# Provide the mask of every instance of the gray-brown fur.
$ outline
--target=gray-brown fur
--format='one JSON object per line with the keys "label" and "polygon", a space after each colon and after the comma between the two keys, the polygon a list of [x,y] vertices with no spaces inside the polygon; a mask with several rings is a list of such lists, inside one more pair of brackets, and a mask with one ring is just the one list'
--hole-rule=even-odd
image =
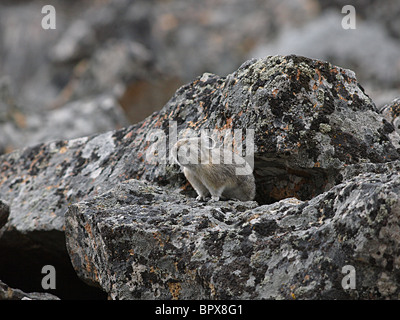
{"label": "gray-brown fur", "polygon": [[[208,148],[208,144],[202,138],[186,138],[177,141],[172,150],[172,155],[175,160],[183,169],[184,175],[198,194],[197,200],[204,200],[210,195],[212,201],[218,201],[220,198],[225,199],[235,199],[243,201],[249,201],[254,199],[255,195],[255,181],[249,165],[243,158],[237,155],[218,147]],[[245,175],[238,175],[236,171],[237,167],[246,165],[249,170],[249,174]],[[224,159],[233,159],[232,162],[225,163]],[[218,159],[220,159],[220,163],[215,163]]]}

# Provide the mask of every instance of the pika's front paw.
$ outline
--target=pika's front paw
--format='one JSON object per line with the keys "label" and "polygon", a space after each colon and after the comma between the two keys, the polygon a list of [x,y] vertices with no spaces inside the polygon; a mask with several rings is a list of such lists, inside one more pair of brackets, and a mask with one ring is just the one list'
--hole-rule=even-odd
{"label": "pika's front paw", "polygon": [[210,202],[216,202],[220,200],[220,197],[212,196],[210,200]]}
{"label": "pika's front paw", "polygon": [[196,197],[196,200],[199,201],[205,201],[206,200],[204,196],[200,196],[200,195]]}

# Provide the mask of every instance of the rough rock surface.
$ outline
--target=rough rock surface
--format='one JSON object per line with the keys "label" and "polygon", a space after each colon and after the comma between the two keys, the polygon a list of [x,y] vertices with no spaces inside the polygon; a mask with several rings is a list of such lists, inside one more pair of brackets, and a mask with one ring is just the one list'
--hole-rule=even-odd
{"label": "rough rock surface", "polygon": [[[400,28],[391,26],[393,22],[391,17],[397,15],[400,9],[397,3],[389,1],[384,5],[380,2],[373,0],[364,5],[353,4],[357,12],[356,29],[346,29],[342,27],[342,23],[344,15],[341,11],[349,2],[339,0],[335,1],[325,1],[327,5],[335,8],[326,8],[316,17],[307,21],[296,29],[284,28],[277,32],[275,38],[261,40],[246,57],[262,57],[268,55],[283,54],[295,54],[329,61],[333,64],[338,65],[355,71],[358,79],[368,91],[369,95],[379,107],[391,100],[399,94],[399,85],[400,81],[399,72],[399,58],[397,53],[400,49],[399,37],[394,35]],[[368,19],[363,14],[363,10],[370,10]],[[385,15],[384,22],[381,20]]]}
{"label": "rough rock surface", "polygon": [[68,205],[90,196],[103,193],[121,181],[132,178],[143,179],[161,184],[180,185],[184,180],[178,168],[163,158],[162,151],[168,152],[168,140],[162,140],[160,134],[169,135],[175,122],[179,135],[191,129],[198,133],[202,129],[232,130],[241,129],[245,137],[247,129],[254,129],[255,164],[258,198],[262,203],[271,202],[292,196],[302,199],[309,199],[335,183],[337,170],[346,165],[362,162],[380,163],[397,159],[399,154],[387,136],[394,131],[394,127],[378,113],[373,103],[357,82],[352,72],[321,61],[295,56],[274,56],[263,59],[247,61],[234,73],[225,77],[207,74],[180,88],[163,109],[135,125],[115,131],[67,141],[56,141],[37,145],[2,156],[0,171],[0,192],[11,207],[10,224],[24,231],[53,229],[62,230],[64,213]]}
{"label": "rough rock surface", "polygon": [[[370,299],[389,298],[398,299],[400,292],[398,280],[400,264],[400,242],[399,231],[400,205],[398,197],[400,190],[400,174],[388,171],[381,174],[370,173],[355,177],[306,202],[291,198],[269,205],[259,206],[254,202],[202,203],[146,182],[131,180],[100,196],[71,206],[66,216],[66,231],[67,243],[73,264],[79,275],[85,280],[99,285],[114,299],[336,299],[353,298]],[[356,271],[356,288],[344,290],[342,286],[342,267],[352,265]]]}
{"label": "rough rock surface", "polygon": [[[331,62],[338,65],[349,67],[357,64],[357,75],[359,79],[368,79],[368,84],[377,87],[384,87],[389,88],[391,85],[400,83],[399,71],[399,59],[396,54],[400,49],[400,45],[397,39],[390,36],[383,25],[373,21],[365,21],[358,19],[356,28],[350,32],[342,27],[341,23],[343,16],[339,10],[329,10],[296,31],[287,29],[283,33],[279,35],[276,41],[268,43],[267,45],[258,47],[249,55],[257,57],[279,53],[284,54],[290,53],[323,59],[327,59]],[[375,52],[375,55],[365,55],[364,52]],[[377,47],[383,48],[380,50],[373,50]],[[330,37],[325,37],[328,32]]]}
{"label": "rough rock surface", "polygon": [[[359,81],[366,87],[372,82],[368,89],[369,94],[377,105],[385,104],[398,94],[399,78],[397,54],[399,42],[398,4],[396,0],[379,1],[371,0],[357,4],[357,30],[342,30],[341,25],[341,8],[348,3],[342,0],[329,1],[313,0],[284,1],[280,0],[249,0],[244,3],[240,0],[216,0],[200,3],[195,0],[143,0],[129,1],[123,0],[72,2],[57,0],[51,1],[57,11],[57,28],[48,32],[40,27],[42,0],[26,1],[0,1],[0,75],[9,77],[11,85],[21,104],[28,125],[32,114],[46,112],[50,106],[61,106],[75,99],[88,98],[92,95],[109,94],[120,102],[132,123],[136,123],[162,107],[180,85],[207,71],[222,75],[230,73],[261,46],[277,40],[272,50],[290,48],[289,52],[328,60],[332,63],[354,70]],[[6,140],[7,152],[22,145],[17,138],[18,145]],[[325,14],[327,10],[333,8],[337,15],[330,20]],[[68,130],[58,130],[62,139],[71,139],[63,134]],[[0,133],[0,140],[14,138]],[[269,50],[263,56],[277,53]],[[48,122],[43,118],[41,123],[44,127]],[[383,90],[375,95],[372,89]],[[301,53],[294,50],[307,49]],[[330,38],[326,37],[327,27]],[[297,36],[300,29],[301,37]]]}
{"label": "rough rock surface", "polygon": [[[257,202],[238,202],[230,201],[222,205],[202,203],[165,188],[155,186],[148,182],[135,180],[130,180],[101,196],[71,206],[66,217],[66,238],[72,262],[79,275],[85,280],[101,286],[114,299],[168,299],[173,298],[194,299],[208,296],[212,283],[205,281],[204,288],[197,278],[198,269],[205,261],[216,259],[220,256],[210,256],[196,245],[205,246],[207,250],[219,252],[222,250],[224,234],[236,220],[240,212],[257,207]],[[195,264],[189,265],[192,254]]]}
{"label": "rough rock surface", "polygon": [[44,293],[36,292],[26,293],[21,290],[17,289],[11,288],[4,283],[0,280],[0,300],[59,300],[59,298],[49,293]]}
{"label": "rough rock surface", "polygon": [[[62,244],[64,237],[64,215],[70,205],[104,193],[127,179],[139,179],[172,189],[181,188],[185,192],[190,192],[190,188],[177,166],[168,162],[168,145],[174,142],[174,129],[180,135],[207,129],[228,132],[239,129],[246,138],[250,129],[254,130],[254,164],[257,187],[256,201],[261,205],[292,197],[306,202],[343,181],[340,171],[347,166],[365,163],[383,163],[397,160],[399,156],[395,143],[399,138],[392,125],[379,114],[374,104],[358,83],[353,72],[322,61],[296,56],[273,56],[247,61],[235,72],[225,77],[207,74],[180,88],[160,112],[156,112],[138,124],[118,130],[71,140],[62,140],[41,144],[16,151],[0,157],[0,197],[10,204],[10,215],[0,242],[0,252],[23,253],[26,248],[41,248],[46,252],[63,255],[65,248]],[[70,235],[81,230],[76,221],[76,230],[68,230]],[[347,177],[352,177],[349,169]]]}

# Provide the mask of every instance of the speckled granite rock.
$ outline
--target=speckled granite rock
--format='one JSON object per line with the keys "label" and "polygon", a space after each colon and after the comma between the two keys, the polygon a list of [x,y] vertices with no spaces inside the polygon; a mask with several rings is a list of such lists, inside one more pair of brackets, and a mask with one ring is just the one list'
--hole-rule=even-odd
{"label": "speckled granite rock", "polygon": [[[71,206],[66,216],[66,238],[71,260],[78,274],[86,281],[99,285],[114,299],[193,298],[206,297],[211,287],[203,286],[197,279],[196,269],[211,258],[203,249],[197,251],[195,243],[208,247],[216,246],[207,250],[221,253],[223,242],[219,241],[221,235],[237,222],[237,215],[245,210],[257,207],[257,202],[229,202],[223,205],[202,203],[165,188],[155,186],[148,182],[130,180],[103,195]],[[196,262],[189,266],[191,258]]]}
{"label": "speckled granite rock", "polygon": [[143,179],[165,185],[181,186],[184,181],[179,169],[159,157],[152,157],[156,147],[163,144],[154,140],[154,133],[163,132],[168,138],[171,128],[170,123],[175,123],[177,132],[181,133],[188,129],[229,129],[254,130],[255,157],[255,173],[257,184],[257,202],[268,203],[290,196],[302,199],[308,199],[337,183],[337,170],[346,165],[362,162],[385,162],[397,159],[399,155],[387,135],[392,134],[395,128],[376,112],[374,105],[357,82],[352,72],[321,61],[295,56],[276,56],[246,62],[234,73],[225,77],[207,74],[180,88],[161,111],[155,113],[142,122],[124,129],[67,141],[57,141],[26,148],[1,157],[0,178],[0,193],[11,205],[10,224],[24,231],[56,228],[62,230],[64,213],[68,205],[90,196],[102,193],[124,180],[132,178]]}
{"label": "speckled granite rock", "polygon": [[[98,197],[72,205],[66,215],[66,228],[67,246],[74,266],[79,276],[88,282],[99,285],[114,299],[338,299],[359,298],[364,299],[399,298],[400,288],[398,281],[400,262],[399,250],[400,244],[398,221],[400,214],[398,195],[400,191],[400,173],[376,174],[370,173],[353,178],[306,202],[291,198],[269,205],[259,206],[254,202],[236,202],[202,203],[146,182],[131,180]],[[342,286],[342,268],[346,265],[354,266],[356,273],[356,288],[344,290]]]}
{"label": "speckled granite rock", "polygon": [[[193,130],[210,129],[233,131],[237,129],[243,131],[244,137],[250,129],[254,130],[254,171],[257,187],[256,201],[262,206],[291,196],[306,201],[342,182],[344,177],[339,172],[346,166],[363,163],[384,163],[398,159],[399,155],[394,143],[400,139],[392,125],[377,112],[374,104],[358,83],[353,72],[332,65],[326,62],[295,56],[275,56],[262,59],[247,61],[235,72],[225,77],[207,74],[180,88],[160,112],[156,112],[138,124],[118,130],[67,141],[54,141],[23,149],[0,157],[0,197],[10,204],[10,214],[0,246],[17,241],[18,234],[33,242],[36,248],[41,246],[45,249],[57,250],[55,245],[64,239],[64,215],[69,205],[104,193],[125,180],[134,178],[151,182],[172,189],[181,188],[189,193],[190,187],[176,165],[171,165],[167,160],[169,142],[173,142],[174,130],[180,134]],[[37,238],[38,231],[50,234],[49,238]]]}
{"label": "speckled granite rock", "polygon": [[[381,110],[380,111],[386,120],[393,125],[394,129],[397,134],[400,134],[400,97],[395,99],[391,102],[383,106]],[[395,138],[394,137],[393,142],[393,143],[396,147],[400,147],[399,145],[399,141]],[[388,136],[391,137],[392,133]]]}

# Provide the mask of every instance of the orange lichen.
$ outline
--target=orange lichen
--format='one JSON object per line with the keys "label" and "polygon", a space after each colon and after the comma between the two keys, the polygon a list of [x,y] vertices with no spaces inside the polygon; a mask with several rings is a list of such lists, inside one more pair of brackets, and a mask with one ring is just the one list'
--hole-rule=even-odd
{"label": "orange lichen", "polygon": [[322,76],[320,71],[317,67],[317,69],[315,69],[315,71],[318,76],[318,84],[321,85],[322,83]]}
{"label": "orange lichen", "polygon": [[68,150],[69,149],[65,146],[64,146],[60,148],[59,153],[62,154],[66,153]]}
{"label": "orange lichen", "polygon": [[220,129],[223,129],[232,128],[232,124],[233,118],[229,118],[226,120],[226,124]]}
{"label": "orange lichen", "polygon": [[153,238],[157,241],[160,247],[164,247],[164,243],[162,239],[162,235],[158,232],[153,232],[152,235],[153,233]]}
{"label": "orange lichen", "polygon": [[169,291],[171,293],[173,301],[174,300],[178,300],[181,292],[182,288],[181,284],[178,282],[174,282],[172,283],[168,283]]}
{"label": "orange lichen", "polygon": [[127,133],[123,138],[123,140],[132,138],[133,134],[133,131],[131,131]]}
{"label": "orange lichen", "polygon": [[84,227],[86,231],[90,236],[92,239],[93,237],[93,236],[90,224],[88,223],[86,223]]}
{"label": "orange lichen", "polygon": [[92,265],[87,255],[85,253],[84,259],[86,263],[86,271],[89,273],[93,272],[92,271]]}
{"label": "orange lichen", "polygon": [[296,80],[299,81],[300,79],[300,75],[301,73],[299,68],[297,71]]}

